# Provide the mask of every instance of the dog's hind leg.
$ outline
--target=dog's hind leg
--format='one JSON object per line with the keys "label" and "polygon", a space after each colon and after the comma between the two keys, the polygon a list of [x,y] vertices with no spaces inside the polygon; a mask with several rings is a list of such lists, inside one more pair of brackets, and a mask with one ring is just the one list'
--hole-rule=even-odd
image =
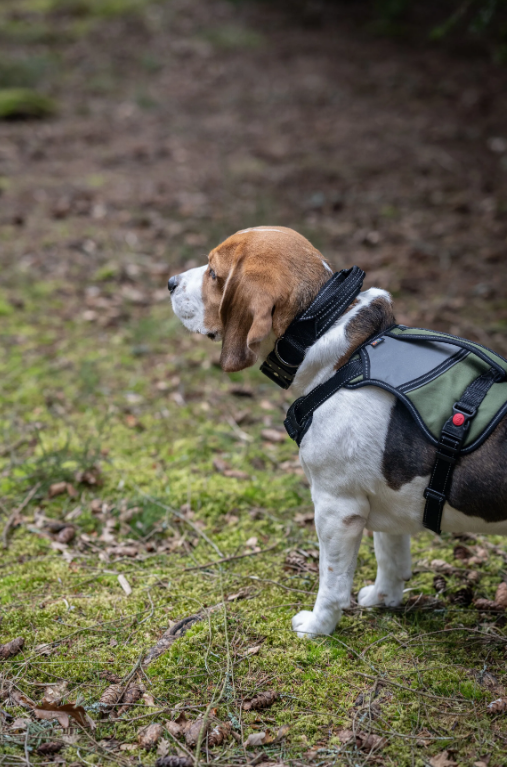
{"label": "dog's hind leg", "polygon": [[410,535],[397,535],[379,532],[374,532],[374,547],[378,566],[375,584],[363,587],[359,592],[358,601],[360,605],[365,606],[383,605],[393,607],[402,603],[404,584],[411,575]]}
{"label": "dog's hind leg", "polygon": [[331,634],[340,618],[343,608],[349,606],[351,589],[361,537],[369,512],[369,503],[366,498],[336,497],[320,492],[319,497],[315,499],[315,520],[320,546],[320,561],[319,565],[320,577],[318,594],[313,611],[303,610],[292,619],[292,627],[297,632],[299,637],[310,638],[318,634]]}

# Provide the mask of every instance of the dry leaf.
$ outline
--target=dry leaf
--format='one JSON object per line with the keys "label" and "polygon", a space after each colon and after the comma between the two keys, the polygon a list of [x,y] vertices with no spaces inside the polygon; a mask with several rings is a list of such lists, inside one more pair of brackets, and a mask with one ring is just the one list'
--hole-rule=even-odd
{"label": "dry leaf", "polygon": [[230,735],[232,726],[229,722],[219,724],[212,729],[208,736],[208,746],[213,747],[222,744]]}
{"label": "dry leaf", "polygon": [[504,712],[507,708],[507,698],[501,697],[496,700],[492,701],[487,707],[487,711],[491,714],[495,714]]}
{"label": "dry leaf", "polygon": [[100,678],[110,682],[110,683],[115,684],[121,682],[121,677],[107,670],[105,670],[100,673]]}
{"label": "dry leaf", "polygon": [[254,747],[266,744],[266,732],[256,732],[249,735],[244,743],[244,747]]}
{"label": "dry leaf", "polygon": [[258,654],[261,648],[261,645],[257,645],[259,646],[254,646],[247,649],[246,654],[247,655],[253,655]]}
{"label": "dry leaf", "polygon": [[118,581],[120,585],[124,591],[127,596],[130,596],[132,592],[132,589],[126,577],[122,574],[121,574],[119,575],[118,576]]}
{"label": "dry leaf", "polygon": [[290,729],[289,725],[282,725],[279,729],[276,736],[275,737],[273,742],[274,744],[278,743],[284,739],[288,734],[290,730]]}
{"label": "dry leaf", "polygon": [[62,706],[52,703],[43,702],[40,706],[36,706],[33,710],[35,717],[41,719],[49,719],[56,718],[65,730],[69,725],[69,717],[75,719],[81,726],[95,728],[95,723],[82,706],[77,706],[74,704],[67,704]]}
{"label": "dry leaf", "polygon": [[100,474],[101,476],[101,471],[100,467],[96,464],[84,470],[80,470],[75,473],[75,478],[76,482],[90,486],[98,485],[102,484]]}
{"label": "dry leaf", "polygon": [[10,726],[11,730],[17,731],[26,730],[31,720],[30,718],[16,718]]}
{"label": "dry leaf", "polygon": [[203,719],[200,718],[188,724],[185,730],[185,740],[188,746],[193,747],[197,744],[201,732],[204,727],[203,737],[205,734],[209,727],[209,722],[204,723]]}
{"label": "dry leaf", "polygon": [[355,739],[356,747],[366,752],[368,752],[381,749],[386,743],[386,739],[372,733],[369,734],[361,731],[356,731],[355,733],[349,729],[342,729],[337,732],[338,737],[342,743],[347,743],[350,741]]}
{"label": "dry leaf", "polygon": [[18,637],[5,644],[0,645],[0,659],[4,660],[17,654],[22,650],[25,641],[23,637]]}
{"label": "dry leaf", "polygon": [[124,713],[133,705],[139,700],[143,697],[144,689],[138,684],[134,683],[129,685],[121,701],[122,704],[117,713],[118,716],[120,716]]}
{"label": "dry leaf", "polygon": [[499,584],[499,585],[496,591],[495,598],[495,602],[501,606],[505,608],[507,607],[507,583],[503,582]]}
{"label": "dry leaf", "polygon": [[268,441],[278,443],[285,441],[286,437],[287,436],[285,432],[282,432],[275,429],[268,428],[262,430],[261,433],[262,438]]}
{"label": "dry leaf", "polygon": [[65,744],[63,742],[51,741],[43,743],[36,749],[38,754],[44,756],[48,755],[52,755],[59,752],[63,748]]}
{"label": "dry leaf", "polygon": [[76,531],[74,527],[70,525],[63,527],[57,535],[56,541],[63,544],[68,544],[75,536]]}
{"label": "dry leaf", "polygon": [[165,756],[158,758],[155,764],[155,767],[193,767],[194,761],[188,757],[184,756],[176,756]]}
{"label": "dry leaf", "polygon": [[303,525],[312,524],[314,521],[314,512],[307,512],[305,513],[299,512],[294,515],[294,521],[299,525]]}
{"label": "dry leaf", "polygon": [[153,749],[163,735],[164,729],[162,725],[154,723],[138,731],[138,741],[141,746],[147,750]]}
{"label": "dry leaf", "polygon": [[122,685],[117,683],[108,686],[101,696],[99,701],[99,705],[102,711],[108,711],[117,704],[120,700],[124,689]]}
{"label": "dry leaf", "polygon": [[16,689],[12,689],[10,692],[10,698],[12,702],[16,705],[21,706],[25,708],[32,709],[37,705],[27,696]]}
{"label": "dry leaf", "polygon": [[144,704],[149,707],[157,705],[156,704],[154,698],[151,694],[145,692],[142,696]]}
{"label": "dry leaf", "polygon": [[238,479],[239,480],[247,480],[250,478],[249,474],[243,471],[234,469],[226,469],[222,472],[225,477]]}
{"label": "dry leaf", "polygon": [[122,557],[128,557],[133,558],[137,556],[139,552],[138,546],[133,545],[118,545],[112,546],[106,549],[107,554],[111,556]]}
{"label": "dry leaf", "polygon": [[228,463],[220,457],[216,457],[213,461],[213,466],[218,472],[222,473],[227,470],[231,468],[229,463]]}
{"label": "dry leaf", "polygon": [[49,487],[48,494],[49,498],[52,498],[62,494],[67,493],[69,497],[74,498],[78,495],[75,489],[71,483],[63,482],[54,483]]}
{"label": "dry leaf", "polygon": [[125,743],[120,745],[120,750],[125,751],[133,751],[138,749],[139,748],[138,744],[131,744]]}
{"label": "dry leaf", "polygon": [[254,697],[243,702],[243,709],[244,711],[263,709],[271,706],[279,697],[281,693],[274,691],[267,691],[262,693],[261,693]]}
{"label": "dry leaf", "polygon": [[453,568],[450,564],[443,560],[439,559],[435,559],[430,562],[430,568],[436,570],[449,573],[452,572]]}
{"label": "dry leaf", "polygon": [[62,699],[67,691],[68,683],[66,680],[58,684],[46,687],[44,694],[44,702],[53,703],[59,703]]}
{"label": "dry leaf", "polygon": [[446,750],[433,757],[429,760],[429,764],[433,767],[453,767],[457,764],[454,760],[449,757],[449,752]]}
{"label": "dry leaf", "polygon": [[501,611],[505,610],[505,607],[501,605],[494,601],[486,599],[481,598],[474,600],[474,605],[477,610],[488,611]]}

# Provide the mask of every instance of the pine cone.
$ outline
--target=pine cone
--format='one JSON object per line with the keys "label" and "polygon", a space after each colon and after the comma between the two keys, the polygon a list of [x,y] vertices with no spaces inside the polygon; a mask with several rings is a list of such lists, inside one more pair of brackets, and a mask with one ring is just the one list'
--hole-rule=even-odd
{"label": "pine cone", "polygon": [[219,745],[230,736],[232,725],[228,722],[226,723],[222,723],[215,726],[208,736],[208,746],[213,747]]}
{"label": "pine cone", "polygon": [[0,659],[6,659],[15,655],[19,653],[23,647],[25,641],[23,637],[17,637],[9,642],[0,646]]}
{"label": "pine cone", "polygon": [[472,555],[471,549],[461,544],[459,544],[454,547],[454,558],[462,560],[468,560]]}
{"label": "pine cone", "polygon": [[243,703],[243,710],[247,711],[261,709],[269,707],[280,697],[280,693],[273,691],[266,691]]}
{"label": "pine cone", "polygon": [[57,541],[64,544],[68,544],[75,537],[76,529],[72,526],[65,526],[58,534],[56,538]]}
{"label": "pine cone", "polygon": [[454,604],[460,605],[465,607],[470,605],[473,600],[473,596],[474,592],[472,587],[468,586],[460,589],[450,595],[450,601]]}
{"label": "pine cone", "polygon": [[112,672],[105,670],[106,671],[102,671],[99,675],[101,679],[106,679],[104,680],[108,681],[113,684],[117,684],[121,682],[121,677],[120,677]]}
{"label": "pine cone", "polygon": [[104,691],[99,701],[100,707],[102,711],[106,711],[110,709],[116,705],[120,700],[122,696],[123,692],[123,686],[120,684],[112,684]]}
{"label": "pine cone", "polygon": [[440,574],[434,575],[433,584],[434,588],[437,593],[441,593],[445,591],[447,586],[447,582],[444,576]]}
{"label": "pine cone", "polygon": [[144,692],[142,687],[138,684],[133,683],[129,686],[121,700],[122,705],[120,709],[118,710],[117,715],[120,716],[139,700],[142,696]]}
{"label": "pine cone", "polygon": [[507,708],[507,698],[503,697],[490,703],[487,707],[488,713],[493,714],[504,712]]}
{"label": "pine cone", "polygon": [[141,746],[147,750],[155,747],[158,741],[162,736],[164,729],[162,725],[154,723],[143,728],[138,732],[138,741]]}
{"label": "pine cone", "polygon": [[495,602],[503,607],[507,607],[507,583],[503,582],[499,584],[499,585],[496,591],[495,598]]}
{"label": "pine cone", "polygon": [[64,742],[50,741],[43,743],[37,747],[37,753],[42,756],[55,754],[61,750],[64,746]]}
{"label": "pine cone", "polygon": [[165,756],[157,759],[155,763],[155,767],[193,767],[193,760],[187,757],[183,756]]}

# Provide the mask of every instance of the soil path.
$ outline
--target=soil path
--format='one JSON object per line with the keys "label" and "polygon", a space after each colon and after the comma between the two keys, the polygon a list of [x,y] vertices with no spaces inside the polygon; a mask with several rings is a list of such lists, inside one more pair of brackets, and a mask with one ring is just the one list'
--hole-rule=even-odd
{"label": "soil path", "polygon": [[[429,46],[414,47],[372,36],[347,17],[346,6],[324,13],[317,26],[309,26],[297,13],[262,3],[233,4],[216,0],[179,0],[145,7],[139,14],[100,21],[89,33],[74,37],[63,34],[76,19],[63,13],[51,15],[52,39],[26,45],[25,53],[59,57],[47,83],[61,104],[60,116],[47,123],[3,123],[0,127],[1,218],[3,225],[2,261],[6,276],[10,266],[66,281],[78,299],[107,264],[150,263],[152,287],[163,291],[168,265],[176,272],[190,261],[201,262],[208,249],[237,228],[263,223],[289,224],[307,234],[338,267],[357,263],[368,271],[368,282],[393,291],[400,321],[432,326],[472,337],[507,352],[507,104],[506,71],[484,60],[461,59]],[[4,51],[20,50],[19,42],[4,34]],[[129,278],[138,281],[134,265]]]}

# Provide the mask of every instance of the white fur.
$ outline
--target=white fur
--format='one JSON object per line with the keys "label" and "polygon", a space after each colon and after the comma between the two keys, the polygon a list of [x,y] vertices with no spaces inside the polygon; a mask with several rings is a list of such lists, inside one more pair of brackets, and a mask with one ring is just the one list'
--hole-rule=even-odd
{"label": "white fur", "polygon": [[[411,574],[410,536],[423,530],[424,490],[430,477],[417,477],[396,491],[388,487],[382,471],[382,461],[389,422],[395,396],[374,386],[354,390],[340,389],[314,412],[312,423],[301,443],[300,459],[310,485],[320,546],[320,577],[318,594],[312,611],[302,611],[292,618],[292,626],[301,638],[331,633],[339,620],[343,609],[349,605],[358,549],[365,526],[374,532],[374,545],[378,568],[375,584],[363,587],[358,594],[358,603],[366,607],[381,604],[396,607],[402,600],[404,584]],[[336,361],[348,351],[346,327],[359,311],[380,296],[391,299],[386,291],[373,288],[360,294],[356,305],[339,319],[308,351],[291,387],[296,397],[306,394],[333,375]],[[175,311],[189,329],[201,328],[204,312],[198,296],[204,268],[187,271],[172,298]],[[445,504],[441,528],[446,531],[465,532],[507,533],[507,522],[488,523],[481,519],[468,516]],[[275,344],[272,333],[261,346],[261,359],[265,358]]]}
{"label": "white fur", "polygon": [[204,321],[204,306],[202,288],[204,275],[208,266],[204,266],[190,269],[181,274],[177,287],[171,294],[171,300],[173,309],[176,315],[187,329],[193,332],[206,335],[210,333],[212,329],[206,328]]}

